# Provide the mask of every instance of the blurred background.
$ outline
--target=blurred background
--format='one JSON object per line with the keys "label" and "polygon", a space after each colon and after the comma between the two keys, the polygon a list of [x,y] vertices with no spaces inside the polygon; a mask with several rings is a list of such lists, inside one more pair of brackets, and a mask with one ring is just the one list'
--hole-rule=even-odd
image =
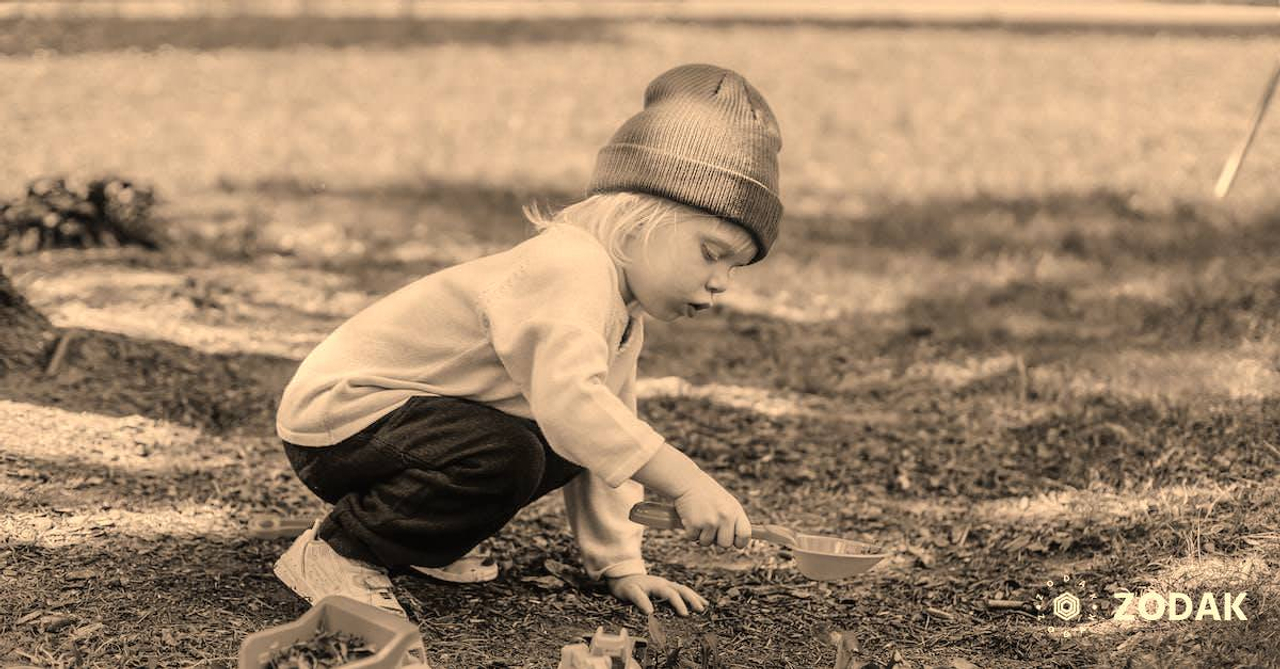
{"label": "blurred background", "polygon": [[[402,254],[416,242],[463,230],[476,242],[509,242],[517,204],[534,197],[560,204],[579,196],[600,145],[638,107],[645,82],[674,63],[704,60],[738,69],[768,95],[784,129],[783,185],[792,239],[814,230],[861,242],[921,243],[911,226],[849,223],[892,206],[895,216],[947,212],[931,243],[1009,244],[1056,232],[1032,219],[1008,226],[1000,214],[960,225],[953,216],[976,207],[1008,210],[1012,203],[1058,211],[1120,206],[1165,216],[1180,204],[1205,200],[1228,155],[1245,133],[1272,66],[1278,17],[1266,7],[1115,2],[873,3],[652,2],[648,3],[400,2],[111,2],[0,2],[7,16],[0,39],[6,160],[0,163],[0,193],[16,196],[37,175],[114,172],[152,183],[179,220],[220,221],[301,253],[316,253],[325,243],[298,236],[327,234],[330,244],[394,239]],[[1263,126],[1229,200],[1230,208],[1266,206],[1280,141]]]}

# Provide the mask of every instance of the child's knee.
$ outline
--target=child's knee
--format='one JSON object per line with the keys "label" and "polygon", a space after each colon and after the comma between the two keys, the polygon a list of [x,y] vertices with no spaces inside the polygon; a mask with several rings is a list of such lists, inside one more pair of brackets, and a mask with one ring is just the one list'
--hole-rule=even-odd
{"label": "child's knee", "polygon": [[501,448],[497,459],[500,463],[496,483],[503,488],[513,503],[522,506],[530,501],[540,482],[546,467],[546,457],[542,442],[532,432],[513,439]]}
{"label": "child's knee", "polygon": [[439,472],[442,483],[463,495],[502,499],[507,504],[524,506],[534,494],[547,468],[546,443],[534,422],[478,403],[450,398],[433,398],[417,402],[408,408],[410,415],[395,424],[390,432],[379,435],[380,439],[399,443],[402,456],[411,469]]}
{"label": "child's knee", "polygon": [[547,466],[543,443],[530,430],[512,429],[490,434],[451,454],[442,467],[427,467],[441,472],[454,489],[465,494],[486,498],[503,500],[505,505],[524,506],[533,495]]}

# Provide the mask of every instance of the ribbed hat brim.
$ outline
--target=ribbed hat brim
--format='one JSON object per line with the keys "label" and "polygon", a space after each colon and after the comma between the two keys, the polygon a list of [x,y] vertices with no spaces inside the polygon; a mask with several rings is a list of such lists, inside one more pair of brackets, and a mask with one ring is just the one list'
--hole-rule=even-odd
{"label": "ribbed hat brim", "polygon": [[749,232],[755,241],[757,252],[751,263],[762,261],[776,238],[783,207],[779,197],[765,185],[747,175],[687,157],[642,145],[616,143],[607,145],[599,152],[596,168],[588,190],[589,194],[620,191],[642,192],[663,197],[710,212],[734,222]]}

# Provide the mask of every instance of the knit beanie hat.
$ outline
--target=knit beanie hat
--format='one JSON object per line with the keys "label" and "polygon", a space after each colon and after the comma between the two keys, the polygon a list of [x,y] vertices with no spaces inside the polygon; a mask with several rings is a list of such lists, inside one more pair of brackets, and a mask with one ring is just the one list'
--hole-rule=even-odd
{"label": "knit beanie hat", "polygon": [[687,64],[669,70],[652,81],[646,90],[643,110],[625,122],[598,155],[588,194],[631,190],[661,196],[710,213],[740,225],[755,239],[757,252],[751,264],[763,259],[776,238],[783,209],[779,196],[777,155],[781,147],[780,131],[774,115],[759,91],[733,70],[706,64]]}

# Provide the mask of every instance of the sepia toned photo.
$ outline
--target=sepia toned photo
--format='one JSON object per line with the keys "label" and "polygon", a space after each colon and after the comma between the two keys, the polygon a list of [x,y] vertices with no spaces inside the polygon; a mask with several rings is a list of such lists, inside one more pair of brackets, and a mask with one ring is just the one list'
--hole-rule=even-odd
{"label": "sepia toned photo", "polygon": [[0,668],[869,669],[1280,667],[1280,111],[1280,6],[1273,0],[122,0],[0,0]]}

